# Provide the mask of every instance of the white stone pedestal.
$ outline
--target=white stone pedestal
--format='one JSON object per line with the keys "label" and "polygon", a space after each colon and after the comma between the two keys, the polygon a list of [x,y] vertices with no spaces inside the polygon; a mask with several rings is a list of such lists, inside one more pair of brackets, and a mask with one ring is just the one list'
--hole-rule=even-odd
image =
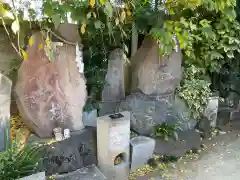
{"label": "white stone pedestal", "polygon": [[[97,143],[98,161],[98,165],[100,169],[106,177],[110,180],[124,180],[128,179],[130,161],[129,163],[130,145],[130,112],[124,111],[126,112],[117,113],[113,115],[121,115],[122,117],[111,118],[110,115],[102,116],[97,119]],[[119,164],[115,165],[114,162],[116,157],[120,157],[121,160]]]}

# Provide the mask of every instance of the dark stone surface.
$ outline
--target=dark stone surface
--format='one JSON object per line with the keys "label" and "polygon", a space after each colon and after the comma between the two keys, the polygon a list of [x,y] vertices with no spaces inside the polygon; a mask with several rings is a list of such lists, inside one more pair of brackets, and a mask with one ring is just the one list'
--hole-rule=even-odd
{"label": "dark stone surface", "polygon": [[152,134],[154,130],[154,126],[163,124],[161,123],[175,124],[179,125],[183,130],[187,130],[192,129],[196,126],[196,121],[191,118],[189,110],[184,103],[180,98],[175,98],[173,93],[164,94],[160,95],[147,95],[140,93],[133,93],[127,96],[126,100],[122,101],[119,107],[119,111],[131,111],[131,128],[139,134],[148,136]]}
{"label": "dark stone surface", "polygon": [[157,138],[155,138],[156,144],[155,149],[155,153],[161,155],[166,155],[180,157],[184,156],[184,155],[188,150],[195,149],[200,149],[200,134],[194,130],[189,130],[187,131],[183,131],[179,132],[178,137],[179,135],[179,140],[170,139],[167,141]]}
{"label": "dark stone surface", "polygon": [[197,129],[202,133],[203,138],[210,138],[211,136],[211,122],[210,120],[206,118],[202,118],[198,123],[197,125]]}
{"label": "dark stone surface", "polygon": [[78,169],[88,165],[97,164],[97,157],[96,134],[96,129],[94,128],[85,128],[84,130],[77,132],[71,133],[71,138],[65,140],[60,142],[55,143],[47,147],[46,150],[45,155],[43,159],[43,167],[46,172],[47,176],[48,175],[59,173],[59,174],[74,171]]}
{"label": "dark stone surface", "polygon": [[230,119],[232,108],[224,107],[226,108],[220,108],[218,109],[217,122],[217,127],[225,125],[229,123],[230,121]]}
{"label": "dark stone surface", "polygon": [[101,102],[99,106],[100,108],[99,112],[99,116],[103,116],[109,114],[113,114],[117,112],[118,112],[118,108],[120,103],[120,101],[114,101],[110,102],[111,101],[107,102]]}
{"label": "dark stone surface", "polygon": [[166,121],[167,115],[169,114],[168,109],[169,109],[174,98],[173,99],[173,94],[168,94],[160,96],[155,96],[147,95],[140,93],[133,93],[128,96],[127,96],[126,100],[122,101],[119,107],[119,111],[130,111],[131,113],[131,128],[137,132],[142,135],[149,135],[153,132],[155,124],[156,125],[157,125],[161,124]]}
{"label": "dark stone surface", "polygon": [[236,111],[235,112],[231,112],[231,113],[230,117],[231,121],[236,121],[240,120],[240,112]]}

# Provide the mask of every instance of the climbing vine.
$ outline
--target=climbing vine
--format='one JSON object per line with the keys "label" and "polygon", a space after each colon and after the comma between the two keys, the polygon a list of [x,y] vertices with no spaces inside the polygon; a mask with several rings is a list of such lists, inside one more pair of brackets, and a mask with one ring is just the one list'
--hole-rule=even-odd
{"label": "climbing vine", "polygon": [[[119,47],[124,50],[126,60],[129,53],[129,46],[127,43],[131,36],[132,23],[135,22],[138,33],[146,35],[150,33],[157,41],[159,45],[159,51],[161,56],[168,56],[177,46],[181,49],[184,55],[183,67],[185,68],[182,82],[178,90],[178,95],[186,101],[188,106],[192,109],[192,113],[194,117],[199,118],[210,94],[211,73],[221,73],[221,69],[223,65],[227,64],[235,68],[239,66],[236,56],[240,55],[240,28],[239,24],[236,20],[236,0],[167,0],[163,1],[157,0],[136,0],[120,1],[123,3],[115,3],[114,1],[104,0],[67,1],[43,0],[43,8],[41,12],[44,15],[40,22],[37,18],[37,13],[35,9],[29,9],[29,17],[41,30],[46,40],[44,45],[40,45],[40,47],[47,46],[50,50],[52,46],[51,39],[52,32],[59,27],[60,23],[71,20],[79,26],[79,31],[85,44],[85,56],[93,62],[98,61],[96,68],[103,67],[109,52],[114,48]],[[15,50],[25,59],[29,58],[24,48],[22,37],[24,22],[19,9],[5,5],[0,3],[1,20],[7,32],[9,32],[6,22],[7,18],[11,20],[11,25],[12,33],[8,33],[10,39],[14,42],[13,33],[18,42],[13,44]],[[33,44],[33,40],[29,37],[28,44]],[[94,72],[88,70],[89,77]]]}
{"label": "climbing vine", "polygon": [[184,67],[185,67],[183,79],[180,87],[178,91],[179,96],[183,98],[191,109],[195,118],[200,118],[210,93],[210,74],[214,72],[219,73],[223,65],[228,64],[234,67],[239,67],[238,59],[234,58],[240,53],[240,26],[236,19],[236,14],[235,10],[236,4],[236,0],[203,0],[198,2],[193,6],[189,8],[181,6],[183,4],[177,4],[174,6],[169,6],[170,1],[165,2],[164,6],[168,13],[165,15],[160,32],[157,27],[153,28],[151,32],[159,43],[160,51],[161,55],[169,55],[177,44],[184,53]]}

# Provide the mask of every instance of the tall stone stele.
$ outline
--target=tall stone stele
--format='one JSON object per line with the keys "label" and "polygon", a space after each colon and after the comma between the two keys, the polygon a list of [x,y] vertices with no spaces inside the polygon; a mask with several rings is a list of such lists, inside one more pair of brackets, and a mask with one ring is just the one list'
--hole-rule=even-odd
{"label": "tall stone stele", "polygon": [[125,99],[125,67],[124,52],[120,49],[116,49],[110,53],[108,61],[108,68],[107,73],[105,77],[105,83],[102,93],[102,102],[100,106],[99,116],[100,114],[100,116],[113,113],[115,112],[117,107],[118,107],[121,100]]}
{"label": "tall stone stele", "polygon": [[125,93],[124,74],[124,64],[123,51],[120,49],[116,49],[110,53],[108,63],[108,70],[105,78],[106,84],[102,92],[102,101],[107,102],[119,101],[125,98]]}
{"label": "tall stone stele", "polygon": [[132,79],[131,86],[132,92],[140,91],[144,94],[149,95],[159,95],[171,93],[175,91],[177,85],[180,83],[181,79],[182,70],[181,69],[182,58],[182,54],[180,50],[171,52],[173,53],[167,58],[160,57],[159,51],[159,47],[156,41],[151,37],[146,37],[143,42],[141,46],[133,57],[131,61],[131,67]]}
{"label": "tall stone stele", "polygon": [[56,126],[60,126],[63,128],[68,128],[71,130],[80,130],[84,128],[82,121],[82,109],[85,103],[87,94],[86,89],[86,83],[83,74],[79,73],[76,61],[76,46],[63,43],[55,48],[53,52],[54,54],[54,59],[51,63],[44,48],[39,48],[39,45],[43,43],[43,38],[40,32],[33,34],[33,45],[27,47],[28,60],[24,61],[21,66],[18,73],[18,78],[15,89],[16,95],[16,100],[20,113],[23,117],[26,123],[35,133],[41,137],[51,137],[53,130]]}
{"label": "tall stone stele", "polygon": [[119,111],[131,111],[131,126],[134,130],[143,135],[150,135],[153,131],[155,125],[159,125],[168,120],[171,113],[171,108],[174,101],[174,93],[177,86],[180,82],[181,78],[181,69],[182,55],[180,50],[171,52],[173,53],[169,57],[165,58],[160,57],[159,52],[159,46],[153,38],[149,36],[145,38],[141,46],[131,60],[131,73],[132,77],[131,88],[131,94],[126,97],[126,100],[122,101],[119,107]]}
{"label": "tall stone stele", "polygon": [[10,111],[11,95],[12,81],[8,78],[0,73],[0,151],[4,150],[5,146],[6,143],[10,143],[8,142],[5,141],[10,141]]}

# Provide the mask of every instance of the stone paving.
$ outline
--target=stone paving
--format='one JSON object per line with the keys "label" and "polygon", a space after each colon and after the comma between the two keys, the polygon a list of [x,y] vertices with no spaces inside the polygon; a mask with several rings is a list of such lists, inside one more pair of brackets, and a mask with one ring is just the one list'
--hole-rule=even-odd
{"label": "stone paving", "polygon": [[[148,176],[142,177],[137,178],[137,180],[148,180],[146,179],[165,180],[169,179],[172,180],[238,180],[240,177],[240,135],[239,137],[240,131],[240,123],[237,123],[228,133],[224,135],[220,135],[205,143],[207,147],[207,150],[200,154],[198,158],[194,160],[194,159],[183,158],[183,159],[175,164],[175,168],[171,168],[163,172],[155,172]],[[162,173],[165,177],[160,176]]]}

